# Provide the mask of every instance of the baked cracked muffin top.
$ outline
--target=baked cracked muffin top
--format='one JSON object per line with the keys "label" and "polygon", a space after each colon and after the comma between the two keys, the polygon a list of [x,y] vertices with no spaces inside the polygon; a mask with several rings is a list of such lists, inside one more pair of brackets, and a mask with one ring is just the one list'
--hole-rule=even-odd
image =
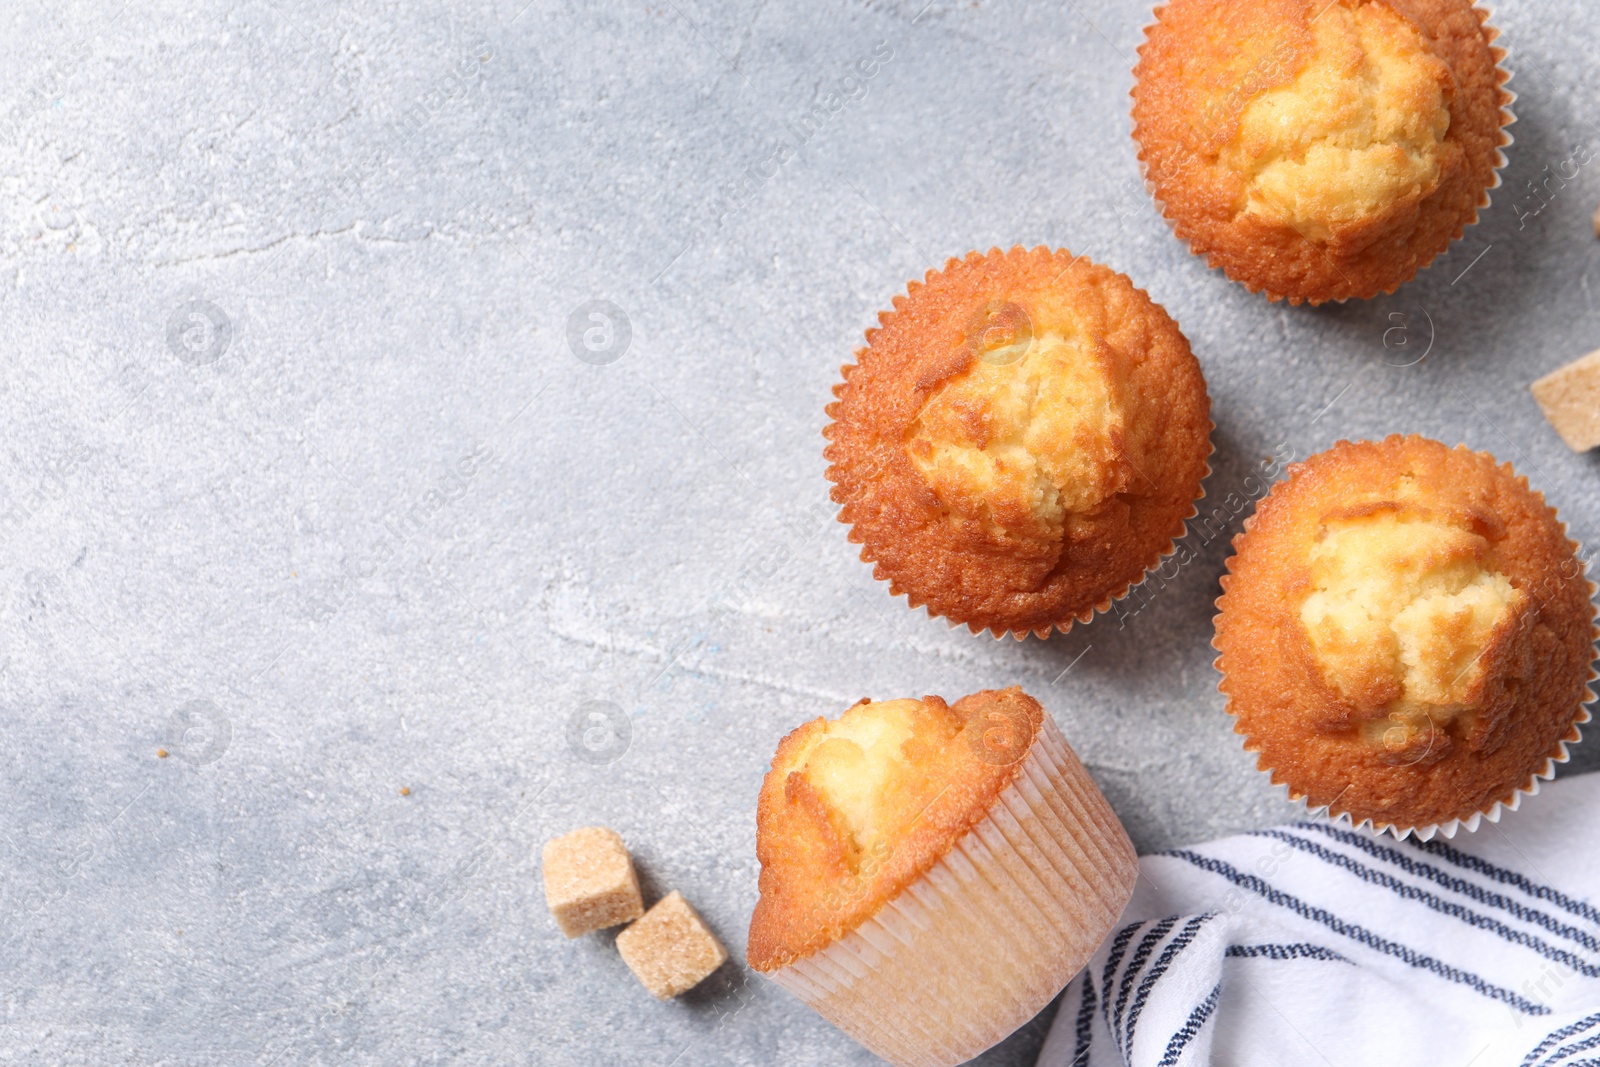
{"label": "baked cracked muffin top", "polygon": [[990,805],[1014,779],[1043,722],[1043,708],[1017,688],[973,694],[950,705],[938,697],[858,703],[834,721],[818,719],[798,727],[781,741],[760,793],[757,812],[757,855],[761,864],[760,897],[751,922],[747,959],[759,971],[769,971],[811,954],[853,930],[945,856],[956,842],[988,814]]}
{"label": "baked cracked muffin top", "polygon": [[1199,496],[1210,450],[1209,402],[1199,365],[1172,319],[1124,276],[1063,251],[1013,249],[953,259],[896,298],[835,390],[825,452],[842,520],[893,593],[979,632],[1047,635],[1103,610],[1170,550]]}
{"label": "baked cracked muffin top", "polygon": [[1312,304],[1391,292],[1448,247],[1476,218],[1495,183],[1511,97],[1486,13],[1461,0],[1174,0],[1159,10],[1140,52],[1133,94],[1135,133],[1148,180],[1179,237],[1252,291]]}
{"label": "baked cracked muffin top", "polygon": [[1414,436],[1393,436],[1381,442],[1342,443],[1299,464],[1272,490],[1238,537],[1220,598],[1215,641],[1230,711],[1262,769],[1312,806],[1397,829],[1430,826],[1488,811],[1545,773],[1585,722],[1594,634],[1590,584],[1556,514],[1527,483],[1489,456]]}

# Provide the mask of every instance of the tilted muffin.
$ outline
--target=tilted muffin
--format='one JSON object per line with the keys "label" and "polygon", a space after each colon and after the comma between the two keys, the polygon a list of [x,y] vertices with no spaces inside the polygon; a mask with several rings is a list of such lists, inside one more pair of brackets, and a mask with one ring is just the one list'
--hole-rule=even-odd
{"label": "tilted muffin", "polygon": [[1493,819],[1551,774],[1586,720],[1594,634],[1591,586],[1556,514],[1511,468],[1484,454],[1418,437],[1393,436],[1381,442],[1341,443],[1290,468],[1290,478],[1274,487],[1236,539],[1215,623],[1221,686],[1247,749],[1259,753],[1259,766],[1310,806],[1400,835],[1476,828],[1481,813]]}
{"label": "tilted muffin", "polygon": [[1463,0],[1173,0],[1159,10],[1139,53],[1133,97],[1134,132],[1147,180],[1179,237],[1233,279],[1276,300],[1321,302],[1390,293],[1447,248],[1473,222],[1497,183],[1511,99],[1486,13]]}
{"label": "tilted muffin", "polygon": [[756,822],[761,894],[749,928],[748,962],[880,1056],[905,1067],[943,1067],[965,1061],[1004,1038],[1043,1008],[1091,957],[1130,898],[1138,869],[1133,847],[1110,807],[1040,704],[1016,688],[977,693],[948,706],[941,698],[858,703],[835,721],[815,719],[782,740],[761,789]]}
{"label": "tilted muffin", "polygon": [[836,388],[825,454],[842,520],[893,593],[976,631],[1044,636],[1103,611],[1167,553],[1195,508],[1210,451],[1209,401],[1200,368],[1174,321],[1124,276],[1063,251],[1018,248],[953,259],[895,299]]}

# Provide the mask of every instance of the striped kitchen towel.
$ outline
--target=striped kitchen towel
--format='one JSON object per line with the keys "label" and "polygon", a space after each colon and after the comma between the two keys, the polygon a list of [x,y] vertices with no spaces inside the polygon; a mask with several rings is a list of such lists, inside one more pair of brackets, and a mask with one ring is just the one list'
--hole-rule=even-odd
{"label": "striped kitchen towel", "polygon": [[1139,886],[1118,925],[1091,963],[1067,988],[1038,1067],[1189,1067],[1193,1065],[1517,1067],[1600,1067],[1600,773],[1548,783],[1517,812],[1450,840],[1400,841],[1324,821],[1308,821],[1141,857]]}

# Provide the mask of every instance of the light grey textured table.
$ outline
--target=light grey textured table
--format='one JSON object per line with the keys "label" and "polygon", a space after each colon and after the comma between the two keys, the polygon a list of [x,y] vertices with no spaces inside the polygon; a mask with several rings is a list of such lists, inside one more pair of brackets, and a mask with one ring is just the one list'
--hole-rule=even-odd
{"label": "light grey textured table", "polygon": [[[1022,684],[1050,707],[1144,849],[1206,838],[1292,814],[1254,772],[1221,712],[1207,641],[1226,534],[1193,534],[1199,556],[1124,621],[1110,616],[1048,643],[981,640],[909,611],[874,582],[830,517],[818,433],[837,368],[903,283],[952,254],[1016,242],[1067,246],[1128,273],[1177,317],[1205,367],[1217,424],[1210,497],[1224,501],[1262,457],[1285,448],[1302,457],[1343,437],[1416,430],[1512,459],[1593,542],[1600,526],[1599,461],[1566,453],[1524,390],[1528,380],[1600,344],[1589,214],[1600,194],[1589,166],[1536,201],[1526,188],[1585,145],[1600,151],[1592,8],[1577,0],[1508,1],[1497,18],[1516,50],[1517,143],[1493,210],[1446,257],[1394,298],[1319,310],[1267,306],[1186,255],[1145,200],[1127,133],[1128,69],[1149,9],[1138,2],[639,3],[503,0],[426,5],[166,1],[10,5],[0,17],[0,289],[4,326],[0,717],[4,731],[0,1062],[88,1064],[843,1064],[871,1057],[739,965],[756,888],[752,802],[776,740],[805,718],[836,714],[854,700]],[[651,897],[680,888],[728,943],[736,962],[679,1003],[657,1004],[635,984],[604,935],[566,942],[547,919],[539,886],[539,846],[550,835],[590,822],[615,826],[634,848]],[[1049,1012],[983,1061],[1030,1064]]]}

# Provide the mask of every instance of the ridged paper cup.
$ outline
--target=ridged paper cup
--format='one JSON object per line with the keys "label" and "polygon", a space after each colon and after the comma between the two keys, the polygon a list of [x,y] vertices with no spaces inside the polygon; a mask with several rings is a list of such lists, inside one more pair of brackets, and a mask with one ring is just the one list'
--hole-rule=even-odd
{"label": "ridged paper cup", "polygon": [[901,1067],[952,1067],[993,1046],[1041,1011],[1084,966],[1114,926],[1132,892],[1138,871],[1134,847],[1109,805],[1048,714],[1014,781],[1000,793],[988,812],[940,861],[847,935],[767,976],[882,1058]]}
{"label": "ridged paper cup", "polygon": [[1483,821],[1498,823],[1503,813],[1517,811],[1525,798],[1539,794],[1542,782],[1555,778],[1558,766],[1570,760],[1569,747],[1581,740],[1580,726],[1591,721],[1592,715],[1585,707],[1573,726],[1571,736],[1559,743],[1559,753],[1547,759],[1544,769],[1534,774],[1506,800],[1497,801],[1487,808],[1467,817],[1421,826],[1401,826],[1368,818],[1357,820],[1350,813],[1337,810],[1337,806],[1311,806],[1305,796],[1296,796],[1286,784],[1278,783],[1277,787],[1288,801],[1302,806],[1310,818],[1319,818],[1348,829],[1366,829],[1378,834],[1389,833],[1400,841],[1413,836],[1422,841],[1429,841],[1438,836],[1450,839],[1459,831],[1476,832]]}

